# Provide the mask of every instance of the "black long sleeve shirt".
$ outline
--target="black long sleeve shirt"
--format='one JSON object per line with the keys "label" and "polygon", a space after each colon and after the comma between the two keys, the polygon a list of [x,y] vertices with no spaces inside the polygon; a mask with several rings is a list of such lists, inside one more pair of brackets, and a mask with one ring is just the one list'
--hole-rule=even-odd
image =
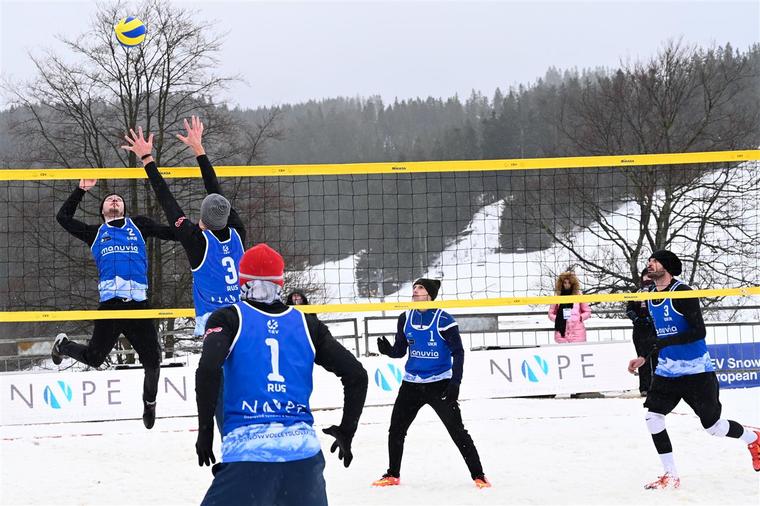
{"label": "black long sleeve shirt", "polygon": [[[309,335],[315,347],[315,363],[338,376],[343,384],[344,392],[344,403],[342,420],[340,426],[344,433],[353,436],[363,409],[368,386],[368,377],[364,368],[358,360],[332,336],[326,325],[310,314],[305,314]],[[202,353],[196,373],[196,400],[198,408],[199,430],[212,430],[223,365],[240,325],[238,315],[234,307],[230,306],[214,311],[207,322],[206,329],[215,329],[205,335]],[[287,310],[288,306],[278,301],[272,304],[253,302],[242,302],[269,314],[279,314]]]}
{"label": "black long sleeve shirt", "polygon": [[[192,269],[197,268],[202,263],[206,249],[206,240],[199,225],[195,223],[187,217],[168,187],[155,162],[151,162],[144,167],[159,202],[174,233],[182,245],[187,255]],[[197,160],[201,170],[205,188],[208,194],[212,193],[223,194],[212,165],[206,155],[199,155]],[[244,246],[246,239],[246,230],[240,217],[233,207],[230,211],[227,227],[216,231],[210,231],[221,241],[227,241],[230,236],[230,228],[236,229]]]}
{"label": "black long sleeve shirt", "polygon": [[[452,376],[450,381],[457,384],[461,383],[463,374],[464,352],[458,325],[454,325],[440,332],[441,337],[446,341],[452,356]],[[401,358],[406,355],[409,344],[404,331],[406,323],[406,312],[400,315],[397,321],[397,330],[392,348],[388,355],[392,358]],[[419,323],[423,325],[429,325],[436,311],[430,310],[425,312],[415,311],[412,312],[413,315],[419,315],[422,319]]]}
{"label": "black long sleeve shirt", "polygon": [[[86,192],[80,188],[78,186],[63,204],[56,215],[56,219],[61,226],[71,234],[91,246],[94,242],[101,224],[93,225],[85,223],[74,218],[75,213],[79,204]],[[152,237],[164,240],[177,240],[171,227],[157,223],[150,218],[142,216],[129,216],[137,227],[144,238]],[[122,218],[108,222],[110,226],[120,227],[124,225],[126,219]]]}

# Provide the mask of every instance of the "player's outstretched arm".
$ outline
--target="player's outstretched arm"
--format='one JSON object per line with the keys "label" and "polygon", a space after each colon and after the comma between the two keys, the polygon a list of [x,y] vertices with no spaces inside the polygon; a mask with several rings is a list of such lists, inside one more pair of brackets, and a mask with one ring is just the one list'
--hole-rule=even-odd
{"label": "player's outstretched arm", "polygon": [[[187,119],[183,120],[186,135],[177,134],[177,138],[191,149],[195,155],[200,168],[202,177],[207,194],[215,193],[220,195],[224,195],[213,166],[208,157],[202,144],[202,138],[204,130],[204,124],[197,116],[192,115],[189,123]],[[227,225],[232,228],[236,229],[244,245],[246,241],[246,231],[242,220],[233,206],[230,211]]]}
{"label": "player's outstretched arm", "polygon": [[91,246],[96,238],[99,225],[88,225],[81,221],[75,219],[74,216],[78,206],[86,192],[93,188],[98,180],[92,179],[82,179],[61,207],[56,215],[56,220],[66,231]]}
{"label": "player's outstretched arm", "polygon": [[186,135],[177,134],[176,137],[191,149],[195,155],[200,168],[205,188],[208,194],[215,193],[223,195],[213,167],[205,153],[202,143],[202,137],[204,129],[203,123],[197,116],[193,115],[189,123],[187,119],[183,120]]}
{"label": "player's outstretched arm", "polygon": [[125,138],[129,144],[121,147],[124,149],[133,152],[142,162],[148,177],[159,202],[161,205],[170,224],[175,223],[180,217],[184,216],[184,212],[177,202],[157,168],[152,152],[153,134],[150,134],[146,140],[141,127],[138,127],[137,134],[133,129]]}
{"label": "player's outstretched arm", "polygon": [[164,240],[179,240],[184,242],[184,237],[174,229],[180,226],[170,226],[183,223],[184,212],[177,202],[159,171],[152,155],[153,145],[153,136],[151,132],[146,139],[141,126],[136,131],[132,130],[125,137],[128,144],[121,147],[126,150],[133,152],[142,162],[152,187],[170,225],[162,225],[155,222],[151,219],[146,217],[135,217],[135,222],[146,237],[154,237]]}

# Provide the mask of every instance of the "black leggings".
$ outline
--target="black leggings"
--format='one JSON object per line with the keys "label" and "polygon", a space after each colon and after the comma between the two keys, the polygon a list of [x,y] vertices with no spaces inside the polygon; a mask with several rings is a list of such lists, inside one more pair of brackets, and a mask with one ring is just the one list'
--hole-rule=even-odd
{"label": "black leggings", "polygon": [[463,457],[473,479],[484,474],[477,450],[470,435],[464,427],[458,402],[442,401],[441,396],[449,383],[448,379],[430,383],[414,383],[403,381],[401,386],[392,411],[388,442],[389,452],[389,463],[388,474],[399,478],[405,438],[408,429],[421,408],[426,404],[431,406],[443,423]]}
{"label": "black leggings", "polygon": [[[60,347],[61,353],[92,367],[99,367],[104,361],[116,344],[119,337],[122,333],[137,353],[145,371],[145,376],[143,388],[143,400],[153,403],[156,399],[160,372],[161,352],[156,329],[152,320],[144,319],[109,319],[95,321],[92,336],[88,344],[84,345],[70,341]],[[120,299],[111,299],[100,304],[99,310],[150,309],[147,302],[124,301]]]}

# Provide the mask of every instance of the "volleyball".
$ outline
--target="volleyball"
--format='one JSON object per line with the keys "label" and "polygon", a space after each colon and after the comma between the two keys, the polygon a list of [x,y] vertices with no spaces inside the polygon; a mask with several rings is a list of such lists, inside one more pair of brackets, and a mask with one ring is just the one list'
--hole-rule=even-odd
{"label": "volleyball", "polygon": [[120,44],[126,47],[132,47],[138,45],[144,41],[146,34],[146,28],[142,21],[134,17],[130,16],[130,17],[123,18],[115,25],[114,30],[116,37]]}

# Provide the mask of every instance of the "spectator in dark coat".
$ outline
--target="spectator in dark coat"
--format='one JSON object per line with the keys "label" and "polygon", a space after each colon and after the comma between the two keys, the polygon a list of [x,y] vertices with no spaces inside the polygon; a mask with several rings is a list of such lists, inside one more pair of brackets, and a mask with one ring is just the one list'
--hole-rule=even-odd
{"label": "spectator in dark coat", "polygon": [[[644,300],[640,301],[628,301],[626,309],[626,315],[633,321],[633,329],[632,338],[635,349],[638,356],[647,356],[648,351],[652,348],[656,336],[653,324],[647,306],[647,301]],[[657,353],[653,352],[650,356],[646,363],[638,369],[639,381],[639,390],[642,396],[646,396],[652,381],[652,371],[657,367]],[[641,272],[639,293],[649,291],[654,283],[649,277],[647,267]]]}

